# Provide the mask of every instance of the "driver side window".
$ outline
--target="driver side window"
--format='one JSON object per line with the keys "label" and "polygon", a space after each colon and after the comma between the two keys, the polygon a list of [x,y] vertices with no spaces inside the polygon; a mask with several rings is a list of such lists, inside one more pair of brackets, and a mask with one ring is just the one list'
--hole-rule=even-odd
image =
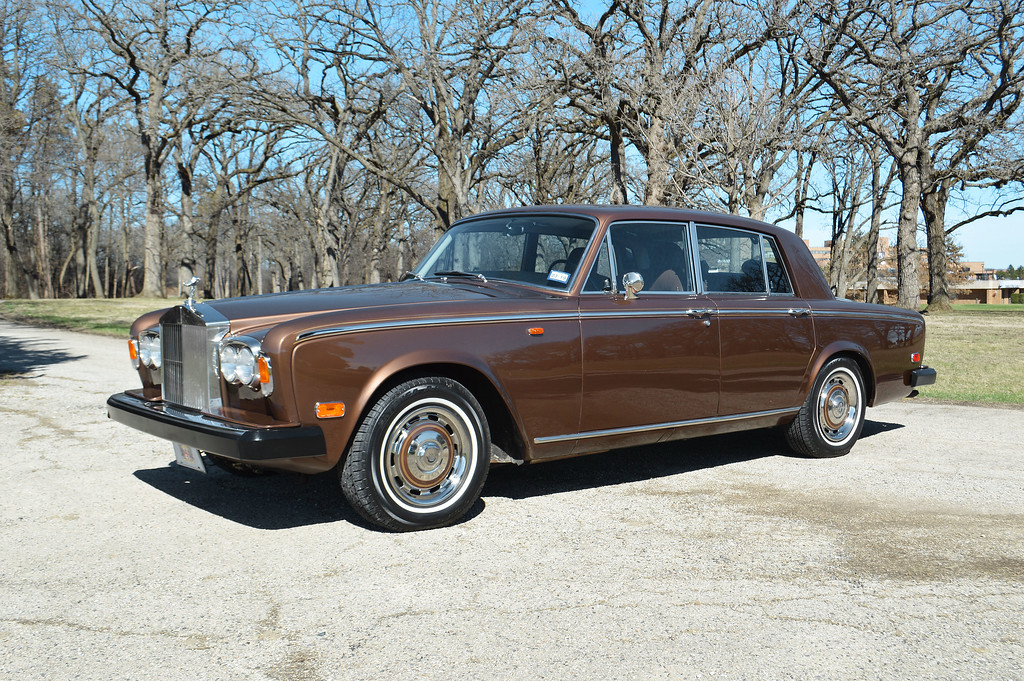
{"label": "driver side window", "polygon": [[684,223],[631,221],[612,224],[609,231],[612,252],[614,256],[614,273],[612,269],[607,238],[603,245],[596,263],[584,287],[585,292],[595,292],[605,290],[606,282],[612,282],[615,290],[620,288],[622,274],[629,272],[637,272],[644,278],[645,286],[644,290],[651,293],[692,293],[695,289],[690,265],[688,231],[688,225]]}

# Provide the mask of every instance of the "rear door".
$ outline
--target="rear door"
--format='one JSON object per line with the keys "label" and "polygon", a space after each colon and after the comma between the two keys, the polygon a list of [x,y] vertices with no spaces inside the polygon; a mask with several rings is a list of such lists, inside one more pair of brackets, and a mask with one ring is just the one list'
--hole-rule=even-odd
{"label": "rear door", "polygon": [[814,326],[810,308],[803,300],[795,296],[776,243],[771,237],[751,231],[697,224],[696,233],[703,288],[716,307],[721,336],[721,394],[718,411],[721,416],[769,411],[799,406],[815,345]]}

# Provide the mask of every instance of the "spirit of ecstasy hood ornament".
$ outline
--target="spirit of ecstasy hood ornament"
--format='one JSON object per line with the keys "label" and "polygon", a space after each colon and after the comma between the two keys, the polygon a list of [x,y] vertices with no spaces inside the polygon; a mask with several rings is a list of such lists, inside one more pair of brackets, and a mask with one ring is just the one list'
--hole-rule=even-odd
{"label": "spirit of ecstasy hood ornament", "polygon": [[198,314],[195,308],[195,296],[196,288],[200,281],[199,277],[193,276],[189,281],[184,284],[184,287],[188,289],[188,294],[184,304],[191,312]]}

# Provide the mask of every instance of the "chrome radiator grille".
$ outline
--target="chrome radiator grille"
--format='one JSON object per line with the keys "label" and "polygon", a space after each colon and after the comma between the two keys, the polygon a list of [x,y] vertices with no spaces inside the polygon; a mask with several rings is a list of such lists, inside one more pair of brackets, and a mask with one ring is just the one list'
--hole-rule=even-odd
{"label": "chrome radiator grille", "polygon": [[162,361],[162,396],[165,401],[203,411],[221,407],[220,391],[216,360],[217,344],[228,328],[227,321],[208,306],[198,305],[196,314],[184,307],[171,308],[160,320],[160,330]]}

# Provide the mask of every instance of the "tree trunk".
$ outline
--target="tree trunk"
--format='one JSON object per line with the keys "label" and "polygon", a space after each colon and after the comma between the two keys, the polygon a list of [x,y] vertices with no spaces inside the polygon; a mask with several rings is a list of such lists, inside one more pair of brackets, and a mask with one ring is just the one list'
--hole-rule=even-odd
{"label": "tree trunk", "polygon": [[[903,189],[897,233],[897,280],[898,306],[908,309],[917,310],[920,305],[920,287],[918,267],[919,258],[917,240],[918,215],[921,201],[921,178],[915,154],[908,152],[899,161],[899,175]],[[907,159],[911,154],[914,159]]]}
{"label": "tree trunk", "polygon": [[21,264],[21,260],[14,231],[14,183],[13,176],[4,177],[0,175],[0,227],[3,231],[5,256],[4,269],[4,296],[9,297],[17,297],[19,292],[18,281],[18,273]]}
{"label": "tree trunk", "polygon": [[871,221],[867,238],[866,287],[865,301],[869,303],[878,303],[878,245],[884,198],[881,191],[880,164],[878,158],[878,151],[877,146],[872,149],[871,159],[872,163],[872,194]]}
{"label": "tree trunk", "polygon": [[36,277],[39,283],[40,293],[44,298],[53,298],[54,294],[47,237],[47,224],[42,197],[37,194],[35,198],[35,211],[37,238],[37,260]]}
{"label": "tree trunk", "polygon": [[623,164],[624,140],[618,120],[613,118],[606,121],[609,127],[610,141],[610,158],[612,178],[612,192],[609,200],[611,204],[627,204],[628,196],[624,178]]}
{"label": "tree trunk", "polygon": [[146,207],[144,233],[144,256],[143,261],[144,273],[142,295],[148,297],[164,297],[164,287],[161,278],[161,249],[163,224],[162,219],[162,200],[159,171],[154,161],[148,158],[153,154],[147,150],[146,173]]}
{"label": "tree trunk", "polygon": [[327,178],[317,216],[316,253],[314,260],[314,287],[326,287],[340,285],[341,275],[338,264],[338,233],[336,200],[338,191],[341,157],[337,149],[332,149]]}
{"label": "tree trunk", "polygon": [[950,189],[944,183],[940,183],[922,195],[921,206],[924,215],[927,232],[928,274],[929,279],[928,312],[940,312],[952,310],[951,297],[948,275],[949,269],[945,228],[945,213]]}
{"label": "tree trunk", "polygon": [[648,181],[645,194],[645,205],[654,206],[664,205],[665,195],[669,174],[669,165],[666,151],[668,146],[664,136],[663,121],[657,116],[652,116],[647,132],[648,136],[647,155],[646,161],[648,169]]}

